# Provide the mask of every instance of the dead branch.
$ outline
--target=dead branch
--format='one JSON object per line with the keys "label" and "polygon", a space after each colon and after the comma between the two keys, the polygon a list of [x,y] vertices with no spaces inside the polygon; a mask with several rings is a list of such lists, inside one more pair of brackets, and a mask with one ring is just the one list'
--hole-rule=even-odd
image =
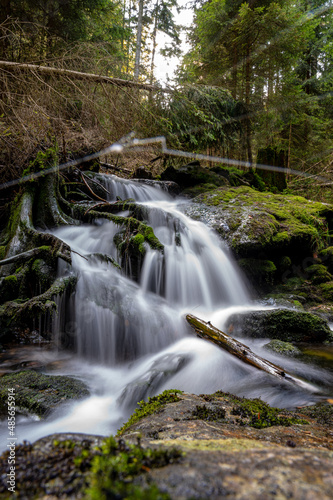
{"label": "dead branch", "polygon": [[256,368],[272,375],[281,380],[289,382],[311,392],[319,392],[319,389],[313,385],[285,371],[284,369],[257,355],[247,346],[214,327],[214,326],[190,314],[185,317],[199,338],[207,340],[217,345],[244,362]]}
{"label": "dead branch", "polygon": [[107,204],[108,203],[107,200],[104,199],[100,197],[95,193],[94,192],[90,187],[82,174],[82,171],[81,173],[81,177],[84,183],[92,195],[96,198]]}
{"label": "dead branch", "polygon": [[38,72],[44,74],[51,74],[68,76],[77,79],[94,81],[101,83],[106,83],[120,87],[125,87],[136,88],[150,91],[156,91],[166,93],[172,93],[170,89],[163,88],[153,85],[129,81],[117,78],[75,71],[61,68],[49,67],[31,64],[25,64],[8,61],[0,61],[0,67],[1,67],[9,71],[27,71]]}

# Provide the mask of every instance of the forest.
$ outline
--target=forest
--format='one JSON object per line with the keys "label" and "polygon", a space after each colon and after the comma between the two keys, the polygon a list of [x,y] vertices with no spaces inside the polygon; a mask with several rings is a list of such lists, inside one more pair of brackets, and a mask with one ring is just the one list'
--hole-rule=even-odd
{"label": "forest", "polygon": [[[333,0],[177,0],[0,0],[0,414],[1,468],[9,473],[0,477],[0,491],[4,498],[175,499],[226,498],[330,498],[333,394]],[[176,71],[160,81],[159,66],[177,60]]]}

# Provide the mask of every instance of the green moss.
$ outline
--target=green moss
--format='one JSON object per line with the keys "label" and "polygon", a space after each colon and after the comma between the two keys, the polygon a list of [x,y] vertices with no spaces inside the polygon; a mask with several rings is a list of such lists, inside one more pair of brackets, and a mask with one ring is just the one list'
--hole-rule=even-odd
{"label": "green moss", "polygon": [[54,376],[46,375],[30,370],[26,370],[15,373],[7,374],[0,378],[0,407],[3,411],[7,405],[8,387],[15,388],[15,403],[17,408],[22,412],[28,412],[43,417],[53,409],[67,399],[78,399],[88,396],[89,392],[83,382],[64,376]]}
{"label": "green moss", "polygon": [[213,396],[222,397],[227,397],[234,405],[231,412],[232,415],[239,417],[238,424],[243,425],[249,425],[256,428],[264,428],[278,425],[283,426],[288,426],[296,424],[304,425],[309,423],[307,420],[298,418],[298,417],[286,415],[286,411],[278,408],[273,408],[271,407],[260,399],[250,399],[242,398],[228,394],[227,395],[221,391],[217,391]]}
{"label": "green moss", "polygon": [[327,321],[320,317],[308,312],[302,312],[287,310],[275,310],[267,312],[262,327],[265,336],[270,338],[293,342],[309,340],[310,341],[324,341],[330,334],[330,330],[328,326]]}
{"label": "green moss", "polygon": [[235,188],[228,188],[222,187],[199,196],[194,201],[223,209],[225,222],[229,225],[235,217],[242,220],[239,235],[230,235],[230,239],[234,239],[235,249],[246,243],[246,239],[253,241],[253,253],[261,246],[261,250],[275,248],[280,250],[292,245],[294,253],[299,252],[299,244],[303,245],[302,252],[308,252],[314,249],[326,247],[328,226],[326,218],[332,218],[333,212],[333,207],[316,202],[309,201],[304,198],[290,195],[281,195],[264,192],[259,192],[247,186],[242,186]]}
{"label": "green moss", "polygon": [[207,183],[205,184],[199,184],[195,186],[187,188],[186,189],[182,191],[182,194],[187,196],[194,197],[198,196],[200,194],[216,189],[217,186],[215,184]]}
{"label": "green moss", "polygon": [[5,258],[6,252],[6,246],[0,246],[0,260],[3,260]]}
{"label": "green moss", "polygon": [[261,285],[268,284],[272,285],[274,281],[274,276],[277,269],[275,265],[272,261],[250,258],[245,259],[240,259],[238,262],[239,265],[243,270],[249,278],[251,280]]}
{"label": "green moss", "polygon": [[305,272],[309,274],[311,280],[314,284],[318,284],[323,283],[329,281],[333,279],[333,276],[330,274],[325,266],[321,264],[313,264],[305,269]]}
{"label": "green moss", "polygon": [[322,250],[319,255],[320,258],[322,262],[323,263],[327,266],[330,271],[333,272],[333,246],[331,246],[327,248]]}
{"label": "green moss", "polygon": [[212,408],[208,407],[205,405],[197,405],[195,410],[192,413],[192,417],[194,417],[202,420],[213,421],[220,420],[225,418],[226,412],[223,408],[215,407],[217,408]]}
{"label": "green moss", "polygon": [[323,296],[326,300],[331,301],[333,302],[333,281],[331,281],[329,282],[320,284],[319,287]]}
{"label": "green moss", "polygon": [[265,344],[264,348],[282,355],[293,356],[301,354],[301,351],[292,344],[291,343],[282,341],[277,339],[273,339],[267,344]]}
{"label": "green moss", "polygon": [[332,426],[333,422],[333,405],[325,402],[322,402],[315,405],[302,408],[301,413],[308,417],[316,419],[318,423]]}
{"label": "green moss", "polygon": [[50,286],[51,283],[54,278],[54,272],[52,268],[42,259],[35,259],[32,264],[31,269],[33,274],[34,274],[37,281],[42,287],[43,290]]}
{"label": "green moss", "polygon": [[45,151],[39,151],[36,156],[34,160],[30,162],[28,168],[23,171],[22,178],[30,174],[40,172],[53,166],[57,164],[58,160],[58,156],[57,152],[54,148],[50,148]]}
{"label": "green moss", "polygon": [[17,296],[19,285],[18,279],[16,275],[12,275],[2,278],[0,278],[0,303],[2,303],[12,299]]}
{"label": "green moss", "polygon": [[147,416],[155,413],[161,410],[166,404],[176,402],[180,400],[177,394],[181,394],[183,391],[175,390],[167,390],[160,394],[160,395],[148,398],[148,402],[142,401],[138,403],[138,407],[127,422],[119,429],[117,435],[120,436],[132,425]]}
{"label": "green moss", "polygon": [[178,460],[182,457],[183,453],[176,448],[157,449],[143,448],[139,445],[129,445],[121,440],[118,442],[111,436],[105,440],[103,444],[91,461],[91,470],[88,478],[89,486],[86,492],[86,498],[92,500],[126,499],[157,500],[166,500],[170,499],[169,495],[161,492],[154,483],[145,487],[134,483],[135,478],[141,474],[151,469],[163,467]]}

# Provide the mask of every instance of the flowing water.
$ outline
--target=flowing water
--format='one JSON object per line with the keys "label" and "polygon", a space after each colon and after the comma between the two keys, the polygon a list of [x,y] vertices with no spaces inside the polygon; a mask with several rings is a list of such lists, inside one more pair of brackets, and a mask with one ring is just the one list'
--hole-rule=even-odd
{"label": "flowing water", "polygon": [[[266,374],[261,373],[207,342],[193,336],[184,318],[185,313],[192,313],[222,329],[229,315],[239,310],[261,308],[252,302],[240,272],[220,238],[206,226],[185,216],[182,208],[188,201],[175,199],[161,189],[138,182],[119,179],[114,176],[104,176],[103,181],[110,194],[109,200],[134,198],[142,207],[146,220],[164,247],[164,254],[147,246],[139,277],[128,264],[125,272],[116,267],[110,260],[121,263],[113,238],[122,228],[107,220],[97,221],[93,224],[59,228],[53,232],[76,252],[72,254],[72,267],[60,262],[59,275],[73,273],[78,276],[76,291],[71,297],[64,297],[58,300],[59,312],[53,323],[54,340],[62,348],[57,352],[39,351],[47,363],[59,358],[63,359],[60,373],[72,375],[86,382],[91,392],[91,398],[62,407],[45,422],[33,422],[22,417],[17,424],[18,439],[33,439],[55,432],[70,431],[100,434],[114,433],[134,409],[137,401],[170,388],[197,393],[211,393],[219,389],[247,397],[260,397],[275,406],[290,407],[315,401],[315,396],[278,381]],[[332,383],[332,377],[322,370],[270,354],[263,355],[310,380]],[[260,355],[264,341],[244,341]],[[101,254],[109,256],[109,260],[101,259]]]}

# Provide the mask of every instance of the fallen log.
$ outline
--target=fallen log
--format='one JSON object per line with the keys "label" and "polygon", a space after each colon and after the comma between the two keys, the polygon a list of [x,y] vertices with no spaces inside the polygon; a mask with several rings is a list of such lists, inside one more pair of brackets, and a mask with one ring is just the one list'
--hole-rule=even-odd
{"label": "fallen log", "polygon": [[311,392],[321,392],[319,388],[286,371],[280,367],[261,357],[255,354],[249,347],[226,334],[209,323],[202,320],[193,315],[189,314],[185,316],[188,322],[194,330],[197,336],[213,343],[220,347],[244,362],[281,380],[289,382]]}
{"label": "fallen log", "polygon": [[168,88],[163,88],[156,85],[152,85],[143,83],[135,82],[107,76],[81,72],[67,69],[24,63],[20,63],[8,61],[0,61],[0,68],[3,68],[8,71],[28,71],[37,72],[43,74],[53,74],[61,76],[65,76],[77,79],[94,81],[96,82],[109,84],[121,87],[137,88],[149,91],[155,91],[165,93],[170,93],[173,91]]}

